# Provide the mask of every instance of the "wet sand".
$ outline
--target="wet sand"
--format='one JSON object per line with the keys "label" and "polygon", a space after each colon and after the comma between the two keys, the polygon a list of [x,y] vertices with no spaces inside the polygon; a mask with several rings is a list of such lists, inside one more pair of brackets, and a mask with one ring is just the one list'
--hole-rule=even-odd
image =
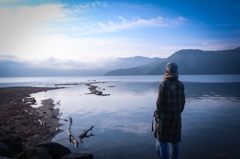
{"label": "wet sand", "polygon": [[42,142],[50,141],[54,136],[61,131],[57,129],[60,125],[57,118],[56,118],[60,110],[54,108],[53,101],[50,99],[44,100],[39,108],[33,108],[30,103],[24,103],[22,99],[25,97],[30,97],[30,94],[55,89],[59,89],[61,88],[39,87],[9,87],[5,88],[0,88],[0,140],[2,139],[17,138],[21,138],[25,148],[33,147]]}

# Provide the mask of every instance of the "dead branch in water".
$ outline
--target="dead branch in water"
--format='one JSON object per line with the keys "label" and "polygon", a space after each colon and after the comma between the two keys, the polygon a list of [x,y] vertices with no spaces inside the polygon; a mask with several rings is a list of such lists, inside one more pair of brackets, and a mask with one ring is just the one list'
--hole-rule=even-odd
{"label": "dead branch in water", "polygon": [[[77,149],[78,145],[78,142],[72,134],[71,131],[72,122],[72,118],[70,116],[69,119],[70,120],[64,119],[61,120],[68,121],[69,123],[69,125],[67,131],[69,138],[69,142],[74,144]],[[92,136],[96,135],[92,133],[92,129],[95,127],[93,126],[91,127],[87,130],[83,130],[83,133],[77,137],[79,138],[81,143],[83,143],[82,139],[85,138],[87,138],[91,136]],[[91,134],[88,134],[89,131],[91,131]]]}
{"label": "dead branch in water", "polygon": [[[109,96],[110,94],[103,94],[103,92],[102,91],[100,91],[100,87],[89,84],[87,86],[90,86],[88,88],[90,90],[91,94],[99,95],[99,96]],[[97,88],[99,88],[97,89]],[[99,89],[99,90],[98,90]]]}
{"label": "dead branch in water", "polygon": [[[95,127],[93,126],[87,130],[83,130],[83,133],[82,134],[78,136],[80,140],[81,143],[83,143],[82,139],[85,138],[87,138],[91,136],[94,136],[96,134],[92,134],[92,129]],[[87,133],[89,133],[87,132],[91,131],[91,134],[88,135]]]}
{"label": "dead branch in water", "polygon": [[67,131],[69,138],[69,142],[74,144],[77,149],[78,146],[78,142],[74,137],[71,132],[72,120],[71,116],[70,118],[69,116],[69,125]]}

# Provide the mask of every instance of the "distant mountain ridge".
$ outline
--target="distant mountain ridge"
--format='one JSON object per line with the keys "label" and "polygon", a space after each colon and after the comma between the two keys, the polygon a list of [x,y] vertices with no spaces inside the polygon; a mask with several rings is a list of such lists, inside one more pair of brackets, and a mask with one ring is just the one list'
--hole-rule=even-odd
{"label": "distant mountain ridge", "polygon": [[152,63],[155,61],[161,59],[156,57],[154,58],[145,57],[139,56],[122,58],[118,58],[104,63],[104,66],[100,68],[90,69],[81,69],[81,67],[77,68],[67,69],[62,69],[58,67],[59,66],[48,68],[50,67],[40,66],[34,66],[34,68],[31,64],[21,61],[17,61],[15,57],[11,57],[1,56],[0,54],[0,77],[31,77],[52,76],[97,76],[102,75],[107,72],[113,69],[121,68],[136,67],[147,64]]}
{"label": "distant mountain ridge", "polygon": [[165,67],[168,62],[174,62],[178,64],[179,68],[179,73],[187,75],[206,74],[240,74],[240,47],[230,50],[208,51],[188,49],[181,50],[176,52],[167,58],[165,59],[159,59],[151,63],[141,66],[122,69],[118,69],[110,71],[103,75],[109,76],[114,75],[161,75],[165,73]]}
{"label": "distant mountain ridge", "polygon": [[160,58],[156,57],[152,58],[139,56],[122,58],[118,58],[104,63],[104,66],[100,68],[90,69],[85,69],[81,68],[81,64],[77,67],[70,69],[63,69],[57,66],[49,68],[43,65],[33,66],[27,62],[19,61],[15,58],[10,56],[6,56],[0,55],[0,77],[22,77],[61,76],[95,76],[104,75],[108,76],[121,75],[161,75],[165,73],[165,65],[169,62],[176,62],[179,66],[179,73],[188,75],[195,74],[240,74],[240,47],[230,50],[208,51],[188,49],[181,50],[176,52],[167,58]]}
{"label": "distant mountain ridge", "polygon": [[135,56],[133,57],[117,58],[116,60],[107,62],[105,65],[106,68],[116,69],[123,68],[121,69],[132,67],[136,67],[151,63],[155,62],[156,60],[160,60],[161,58],[156,57],[152,58],[140,56]]}

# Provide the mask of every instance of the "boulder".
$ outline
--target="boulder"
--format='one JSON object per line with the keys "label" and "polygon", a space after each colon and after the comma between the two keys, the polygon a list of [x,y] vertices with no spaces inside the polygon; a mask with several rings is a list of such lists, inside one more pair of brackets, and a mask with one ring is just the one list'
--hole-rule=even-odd
{"label": "boulder", "polygon": [[58,159],[66,155],[71,153],[71,151],[66,147],[60,144],[53,142],[48,142],[50,143],[45,143],[37,145],[38,149],[39,147],[43,147],[47,149],[48,150],[48,154],[54,159]]}
{"label": "boulder", "polygon": [[93,157],[94,159],[93,154],[89,153],[70,153],[72,154],[68,154],[60,158],[61,159],[93,159]]}
{"label": "boulder", "polygon": [[25,149],[24,144],[23,146],[22,142],[20,138],[9,138],[11,139],[6,139],[0,140],[0,142],[5,144],[8,148],[10,150],[9,153],[10,151],[10,156],[13,156],[20,153],[24,151]]}
{"label": "boulder", "polygon": [[52,159],[52,157],[48,154],[48,150],[43,148],[31,148],[27,150],[20,154],[17,158],[18,159]]}
{"label": "boulder", "polygon": [[5,143],[1,142],[0,143],[0,157],[1,155],[0,159],[2,157],[10,157],[11,155],[10,149],[8,147]]}

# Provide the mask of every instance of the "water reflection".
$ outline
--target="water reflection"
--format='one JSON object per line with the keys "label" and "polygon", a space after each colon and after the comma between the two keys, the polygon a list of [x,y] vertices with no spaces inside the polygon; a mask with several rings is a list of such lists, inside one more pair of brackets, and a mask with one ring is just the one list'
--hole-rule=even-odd
{"label": "water reflection", "polygon": [[186,89],[187,100],[185,112],[183,114],[183,130],[182,155],[185,159],[194,156],[202,158],[212,158],[217,155],[222,154],[229,155],[235,158],[239,156],[240,152],[238,146],[240,143],[240,137],[239,139],[240,129],[239,125],[240,119],[239,114],[240,110],[239,103],[240,96],[239,83],[185,83]]}
{"label": "water reflection", "polygon": [[[68,88],[39,93],[33,95],[38,100],[48,98],[52,98],[56,101],[61,100],[61,105],[56,106],[63,112],[62,118],[68,118],[70,115],[73,119],[72,133],[76,136],[80,134],[83,129],[87,129],[94,124],[93,132],[97,135],[85,140],[83,144],[76,150],[73,145],[69,144],[66,132],[57,135],[53,140],[68,146],[73,152],[84,151],[91,151],[97,159],[116,158],[137,158],[141,159],[148,158],[157,158],[154,146],[154,140],[151,131],[151,123],[153,110],[155,109],[155,104],[159,82],[152,82],[112,81],[98,84],[98,86],[105,89],[103,93],[109,93],[111,96],[99,96],[87,94],[89,91],[85,85],[76,86]],[[181,150],[181,157],[186,159],[199,156],[203,158],[212,157],[220,153],[230,154],[234,157],[239,157],[240,133],[240,119],[239,115],[240,111],[239,103],[240,99],[240,83],[201,83],[185,82],[186,102],[185,110],[183,114],[183,124]],[[63,123],[62,129],[66,130],[67,123]]]}
{"label": "water reflection", "polygon": [[239,87],[240,89],[240,83],[198,83],[188,82],[184,82],[186,90],[185,91],[187,97],[196,97],[196,98],[205,96],[205,95],[209,96],[224,97],[240,97],[240,92]]}

